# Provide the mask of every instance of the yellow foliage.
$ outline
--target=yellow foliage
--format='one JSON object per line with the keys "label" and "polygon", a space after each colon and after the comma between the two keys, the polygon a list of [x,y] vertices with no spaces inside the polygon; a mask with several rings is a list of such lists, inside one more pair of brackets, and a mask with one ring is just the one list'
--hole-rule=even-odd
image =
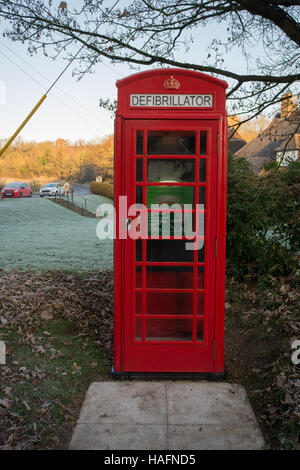
{"label": "yellow foliage", "polygon": [[228,118],[228,126],[233,130],[235,127],[239,136],[247,142],[249,142],[259,135],[270,123],[270,119],[263,115],[259,116],[248,121],[238,127],[241,121],[239,116],[233,115],[229,115]]}
{"label": "yellow foliage", "polygon": [[64,142],[64,145],[58,145],[57,142],[24,142],[20,139],[5,152],[2,159],[0,159],[0,178],[37,179],[40,177],[58,178],[74,180],[78,179],[85,167],[93,168],[94,172],[105,177],[113,174],[113,148],[114,140],[112,134],[99,142],[85,142],[81,141],[77,142],[73,145],[69,145],[66,141],[58,140]]}
{"label": "yellow foliage", "polygon": [[114,188],[112,184],[108,183],[104,183],[92,182],[91,184],[90,182],[90,187],[91,193],[104,196],[113,199],[114,197]]}

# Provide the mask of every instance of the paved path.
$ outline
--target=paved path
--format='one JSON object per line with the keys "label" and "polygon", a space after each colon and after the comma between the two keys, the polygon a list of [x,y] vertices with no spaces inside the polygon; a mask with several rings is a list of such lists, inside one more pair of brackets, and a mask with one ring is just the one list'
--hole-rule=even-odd
{"label": "paved path", "polygon": [[242,386],[227,383],[207,382],[95,382],[89,387],[70,445],[70,449],[77,450],[223,450],[248,450],[261,449],[264,445],[264,440],[247,397],[245,390]]}

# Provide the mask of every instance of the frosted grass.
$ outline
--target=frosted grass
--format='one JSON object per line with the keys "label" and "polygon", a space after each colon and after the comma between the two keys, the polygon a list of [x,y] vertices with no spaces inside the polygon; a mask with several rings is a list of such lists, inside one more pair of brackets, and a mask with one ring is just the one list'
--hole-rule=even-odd
{"label": "frosted grass", "polygon": [[44,198],[34,197],[12,200],[0,200],[0,268],[5,270],[22,269],[46,270],[50,269],[82,272],[87,271],[101,271],[113,268],[113,240],[99,240],[96,235],[96,227],[98,219],[84,217]]}
{"label": "frosted grass", "polygon": [[[82,196],[78,196],[74,194],[73,197],[73,203],[80,207],[81,208],[85,208],[85,203],[86,205],[86,209],[90,212],[94,214],[96,214],[97,208],[100,204],[113,204],[112,200],[103,196],[92,194],[90,194]],[[86,204],[85,202],[84,200],[86,200]]]}

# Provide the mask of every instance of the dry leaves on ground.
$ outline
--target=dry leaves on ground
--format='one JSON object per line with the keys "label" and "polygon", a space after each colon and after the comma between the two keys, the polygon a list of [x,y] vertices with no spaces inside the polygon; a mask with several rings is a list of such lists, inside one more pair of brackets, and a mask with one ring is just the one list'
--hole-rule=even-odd
{"label": "dry leaves on ground", "polygon": [[[59,272],[26,272],[14,271],[1,273],[0,284],[0,339],[5,339],[8,333],[13,334],[16,345],[13,351],[9,343],[7,347],[7,364],[1,366],[0,399],[0,449],[28,449],[37,447],[41,439],[41,428],[53,436],[52,441],[54,446],[59,444],[51,409],[51,405],[56,402],[55,393],[52,402],[39,399],[39,391],[47,378],[47,368],[25,365],[15,359],[16,349],[24,347],[35,358],[41,358],[43,366],[64,355],[60,350],[54,347],[50,331],[54,321],[59,318],[66,320],[75,327],[70,332],[70,342],[74,338],[83,341],[83,348],[86,341],[91,340],[104,352],[105,362],[110,363],[112,354],[113,310],[113,288],[112,273],[95,273],[84,277],[76,274]],[[80,382],[81,367],[74,362],[69,372],[57,366],[57,379],[74,373]],[[30,384],[32,395],[37,394],[33,409],[26,395],[26,387]],[[36,417],[29,422],[24,417],[24,413]],[[68,409],[64,410],[66,423],[69,418]],[[98,362],[92,362],[91,367],[97,369]],[[68,346],[68,337],[63,343]],[[63,407],[60,402],[56,404],[59,408]],[[12,389],[20,391],[13,393]]]}

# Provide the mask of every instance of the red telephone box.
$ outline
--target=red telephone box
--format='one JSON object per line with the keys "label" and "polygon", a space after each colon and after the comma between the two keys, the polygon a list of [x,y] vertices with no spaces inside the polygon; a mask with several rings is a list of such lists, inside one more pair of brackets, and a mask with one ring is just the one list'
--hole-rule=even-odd
{"label": "red telephone box", "polygon": [[[224,376],[224,312],[225,278],[226,200],[227,148],[227,119],[225,105],[226,82],[195,71],[167,68],[138,73],[118,81],[118,106],[115,124],[115,195],[116,223],[114,249],[115,295],[114,340],[115,344],[113,378],[120,378],[143,375],[187,377],[194,376],[218,378]],[[198,204],[204,221],[204,232],[200,235],[196,230],[194,240],[200,249],[187,249],[188,236],[176,237],[173,224],[176,212],[168,209],[172,204],[187,207],[194,230],[197,218]],[[118,215],[122,205],[126,213],[133,204],[143,204],[147,212],[146,229],[139,238],[129,237],[132,228],[132,217]],[[161,227],[168,216],[170,221],[170,235],[167,239],[161,233]],[[156,235],[152,238],[149,219],[156,211]],[[154,204],[163,204],[164,209],[151,210]]]}

